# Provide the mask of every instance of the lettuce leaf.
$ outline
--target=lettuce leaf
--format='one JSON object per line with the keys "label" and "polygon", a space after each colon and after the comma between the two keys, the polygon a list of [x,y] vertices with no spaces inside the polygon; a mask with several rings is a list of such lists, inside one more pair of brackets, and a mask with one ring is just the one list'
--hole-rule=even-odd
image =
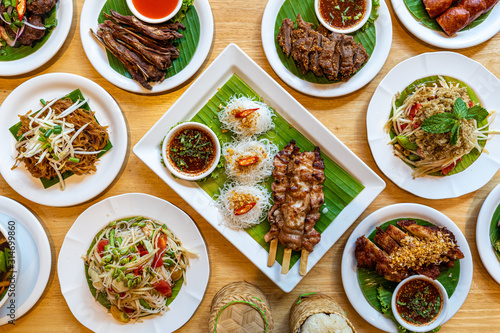
{"label": "lettuce leaf", "polygon": [[[194,2],[194,0],[183,0],[183,3],[180,10],[179,11],[172,19],[173,22],[181,22],[184,18],[190,6],[192,6]],[[374,0],[377,1],[379,0]]]}

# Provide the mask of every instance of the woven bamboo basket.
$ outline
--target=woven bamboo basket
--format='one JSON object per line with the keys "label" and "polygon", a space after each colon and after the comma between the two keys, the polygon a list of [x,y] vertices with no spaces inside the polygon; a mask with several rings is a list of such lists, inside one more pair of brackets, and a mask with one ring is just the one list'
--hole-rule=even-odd
{"label": "woven bamboo basket", "polygon": [[313,293],[300,295],[291,307],[289,321],[290,332],[297,333],[302,325],[308,317],[314,314],[324,313],[329,314],[336,314],[343,318],[352,329],[354,333],[356,333],[356,330],[354,326],[345,315],[344,310],[330,297],[321,293]]}
{"label": "woven bamboo basket", "polygon": [[241,281],[229,284],[225,286],[214,296],[211,307],[211,311],[209,321],[209,332],[214,333],[268,333],[273,332],[274,325],[270,310],[269,304],[265,296],[259,288],[249,283]]}

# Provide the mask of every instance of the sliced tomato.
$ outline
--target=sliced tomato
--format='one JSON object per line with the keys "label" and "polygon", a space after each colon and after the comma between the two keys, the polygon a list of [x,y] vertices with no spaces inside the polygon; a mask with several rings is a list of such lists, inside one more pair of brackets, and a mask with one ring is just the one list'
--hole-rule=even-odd
{"label": "sliced tomato", "polygon": [[109,240],[105,239],[103,239],[99,241],[97,245],[97,249],[100,256],[101,255],[103,254],[105,250],[104,249],[106,245],[109,245]]}
{"label": "sliced tomato", "polygon": [[162,233],[158,236],[157,241],[157,248],[159,248],[159,251],[155,253],[154,259],[153,262],[152,267],[157,268],[162,266],[163,265],[163,261],[162,257],[166,251],[167,243],[167,239],[166,235]]}
{"label": "sliced tomato", "polygon": [[246,213],[250,211],[256,204],[256,202],[252,202],[247,204],[246,204],[239,208],[234,211],[234,214],[237,215],[241,215]]}
{"label": "sliced tomato", "polygon": [[259,109],[260,108],[255,108],[253,109],[246,109],[240,112],[235,115],[235,118],[244,118],[248,116]]}
{"label": "sliced tomato", "polygon": [[416,103],[411,107],[410,111],[409,116],[410,114],[410,119],[413,120],[416,115],[416,114],[419,110],[421,107],[421,103]]}
{"label": "sliced tomato", "polygon": [[244,158],[238,161],[238,164],[241,166],[248,166],[254,164],[258,162],[259,158],[258,156],[253,156],[245,158]]}
{"label": "sliced tomato", "polygon": [[474,102],[471,100],[469,100],[468,105],[469,108],[473,106],[474,106]]}
{"label": "sliced tomato", "polygon": [[159,281],[153,284],[153,287],[161,294],[167,297],[171,297],[172,295],[172,290],[170,285],[167,281],[163,280],[159,280]]}
{"label": "sliced tomato", "polygon": [[137,247],[139,253],[141,257],[147,255],[149,253],[144,247],[142,244],[138,244]]}
{"label": "sliced tomato", "polygon": [[142,275],[143,271],[143,266],[140,266],[134,270],[134,275],[138,276],[141,275]]}
{"label": "sliced tomato", "polygon": [[26,11],[26,0],[17,0],[17,4],[16,7],[18,14],[19,17],[19,21],[23,21],[22,20]]}
{"label": "sliced tomato", "polygon": [[401,131],[404,131],[408,125],[409,124],[405,123],[401,125],[400,126]]}
{"label": "sliced tomato", "polygon": [[124,308],[124,312],[125,312],[129,314],[135,311],[131,308],[125,307]]}
{"label": "sliced tomato", "polygon": [[447,175],[450,172],[456,167],[457,163],[461,161],[462,159],[463,158],[459,158],[455,163],[450,165],[447,167],[442,169],[441,172],[443,175]]}
{"label": "sliced tomato", "polygon": [[413,124],[413,128],[415,128],[415,129],[420,127],[421,125],[421,123],[420,122],[416,122]]}

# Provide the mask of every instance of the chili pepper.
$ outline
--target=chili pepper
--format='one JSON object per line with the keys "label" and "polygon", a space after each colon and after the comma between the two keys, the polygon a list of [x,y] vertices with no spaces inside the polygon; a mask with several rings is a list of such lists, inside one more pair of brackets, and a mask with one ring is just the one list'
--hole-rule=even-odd
{"label": "chili pepper", "polygon": [[234,214],[237,215],[241,215],[246,213],[250,211],[256,204],[256,202],[252,202],[247,204],[246,204],[239,208],[234,211]]}
{"label": "chili pepper", "polygon": [[238,161],[238,164],[241,166],[248,166],[254,164],[258,162],[259,158],[258,156],[253,156],[245,158],[244,158]]}
{"label": "chili pepper", "polygon": [[235,115],[235,118],[244,118],[248,116],[254,112],[258,110],[259,110],[259,108],[255,108],[253,109],[246,109],[240,112]]}

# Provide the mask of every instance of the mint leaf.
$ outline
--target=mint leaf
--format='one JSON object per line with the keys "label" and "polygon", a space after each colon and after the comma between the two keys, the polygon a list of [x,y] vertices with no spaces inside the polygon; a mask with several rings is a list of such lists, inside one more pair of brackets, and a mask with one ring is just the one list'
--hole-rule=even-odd
{"label": "mint leaf", "polygon": [[464,118],[467,115],[468,111],[468,107],[466,103],[460,98],[457,98],[455,101],[452,113],[460,119]]}
{"label": "mint leaf", "polygon": [[460,124],[460,122],[457,122],[453,127],[451,131],[451,135],[450,142],[451,145],[456,145],[456,144],[458,140]]}
{"label": "mint leaf", "polygon": [[424,120],[421,126],[422,130],[431,133],[445,133],[451,131],[457,122],[456,116],[450,113],[443,113],[436,114]]}
{"label": "mint leaf", "polygon": [[479,105],[475,105],[469,109],[465,117],[463,118],[468,119],[476,119],[476,120],[478,124],[488,117],[489,113],[487,110]]}

